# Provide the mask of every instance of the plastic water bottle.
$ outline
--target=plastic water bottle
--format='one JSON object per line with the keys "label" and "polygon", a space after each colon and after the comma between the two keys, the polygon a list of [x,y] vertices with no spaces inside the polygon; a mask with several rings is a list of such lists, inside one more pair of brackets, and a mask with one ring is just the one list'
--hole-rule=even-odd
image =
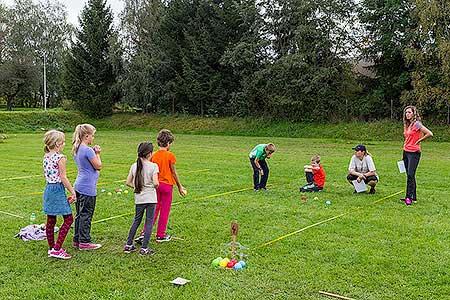
{"label": "plastic water bottle", "polygon": [[36,216],[34,212],[32,214],[31,212],[30,219],[30,225],[31,225],[35,224]]}

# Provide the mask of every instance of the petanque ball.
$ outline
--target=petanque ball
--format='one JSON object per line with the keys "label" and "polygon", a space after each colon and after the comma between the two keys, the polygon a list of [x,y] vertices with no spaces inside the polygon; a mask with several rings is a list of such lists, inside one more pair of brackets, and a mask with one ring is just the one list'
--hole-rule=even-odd
{"label": "petanque ball", "polygon": [[235,270],[241,271],[243,268],[241,264],[240,263],[236,263],[233,268]]}
{"label": "petanque ball", "polygon": [[108,192],[107,195],[110,196],[113,194],[110,192]]}
{"label": "petanque ball", "polygon": [[239,261],[239,263],[242,267],[243,268],[247,267],[246,266],[246,265],[245,261],[241,261],[243,260]]}
{"label": "petanque ball", "polygon": [[215,259],[211,262],[211,266],[214,267],[218,267],[220,262],[220,260],[221,259],[217,258]]}
{"label": "petanque ball", "polygon": [[128,194],[129,192],[130,191],[126,190],[125,189],[124,194]]}
{"label": "petanque ball", "polygon": [[325,205],[329,206],[330,204],[331,206],[331,201],[327,200],[325,203]]}
{"label": "petanque ball", "polygon": [[222,259],[219,263],[219,266],[224,267],[226,267],[229,261],[229,259],[227,258]]}
{"label": "petanque ball", "polygon": [[314,196],[314,200],[316,200],[320,199],[316,196],[315,198]]}

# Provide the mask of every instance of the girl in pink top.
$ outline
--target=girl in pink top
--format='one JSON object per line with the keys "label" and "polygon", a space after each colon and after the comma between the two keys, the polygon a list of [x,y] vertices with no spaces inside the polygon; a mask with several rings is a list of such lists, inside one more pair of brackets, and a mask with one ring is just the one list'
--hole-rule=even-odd
{"label": "girl in pink top", "polygon": [[407,174],[407,187],[404,201],[406,205],[411,205],[413,201],[417,201],[415,175],[421,156],[421,147],[420,143],[424,140],[434,135],[433,133],[423,125],[416,107],[412,106],[406,106],[404,110],[403,120],[404,124],[404,131],[405,141],[403,149],[403,159]]}

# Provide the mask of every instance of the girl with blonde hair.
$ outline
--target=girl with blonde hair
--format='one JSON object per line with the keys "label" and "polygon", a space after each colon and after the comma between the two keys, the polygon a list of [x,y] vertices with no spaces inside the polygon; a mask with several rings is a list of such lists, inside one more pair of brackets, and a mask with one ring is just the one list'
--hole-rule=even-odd
{"label": "girl with blonde hair", "polygon": [[[48,256],[63,259],[69,259],[72,257],[61,247],[73,222],[72,210],[70,203],[76,201],[77,197],[75,191],[66,175],[66,157],[61,153],[64,148],[65,142],[65,135],[61,131],[51,130],[44,134],[44,152],[43,163],[44,175],[46,179],[46,185],[43,198],[43,212],[47,215],[46,232],[47,241],[49,246]],[[57,215],[63,215],[64,221],[60,229],[56,243],[54,239],[54,230],[56,223]],[[66,195],[65,188],[72,194],[68,199]]]}
{"label": "girl with blonde hair", "polygon": [[90,233],[92,220],[95,208],[97,191],[96,187],[102,164],[100,156],[101,151],[101,147],[96,145],[92,148],[89,146],[92,144],[96,130],[95,127],[89,124],[81,124],[76,126],[72,142],[72,153],[78,169],[77,177],[74,185],[78,201],[76,203],[76,213],[74,231],[74,237],[73,246],[81,250],[88,250],[100,248],[102,245],[92,243]]}

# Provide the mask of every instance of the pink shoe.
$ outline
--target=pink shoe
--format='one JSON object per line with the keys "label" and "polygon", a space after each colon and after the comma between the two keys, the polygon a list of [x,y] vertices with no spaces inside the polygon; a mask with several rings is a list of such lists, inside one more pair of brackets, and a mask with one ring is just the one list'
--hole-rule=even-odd
{"label": "pink shoe", "polygon": [[66,252],[62,247],[60,250],[53,250],[55,249],[50,250],[49,255],[49,257],[52,257],[62,259],[70,259],[71,257],[71,255],[67,253]]}
{"label": "pink shoe", "polygon": [[406,205],[411,205],[412,204],[412,200],[409,198],[405,198],[404,202],[405,202]]}
{"label": "pink shoe", "polygon": [[92,250],[100,248],[102,246],[101,244],[85,243],[79,243],[79,250]]}

